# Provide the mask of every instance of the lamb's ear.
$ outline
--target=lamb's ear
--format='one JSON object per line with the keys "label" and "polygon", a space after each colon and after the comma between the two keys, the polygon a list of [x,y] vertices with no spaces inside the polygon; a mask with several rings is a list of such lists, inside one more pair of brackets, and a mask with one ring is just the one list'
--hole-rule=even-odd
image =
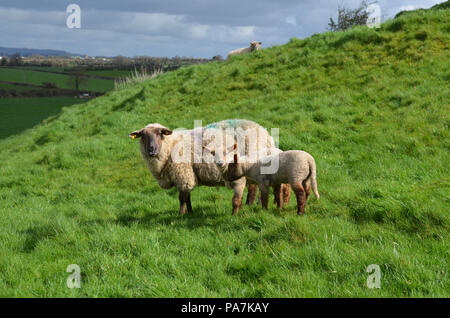
{"label": "lamb's ear", "polygon": [[262,45],[262,41],[261,41],[257,43],[260,45]]}
{"label": "lamb's ear", "polygon": [[171,130],[166,128],[162,128],[161,131],[161,135],[171,135],[172,133],[172,131]]}
{"label": "lamb's ear", "polygon": [[128,135],[131,139],[134,139],[142,137],[142,130],[143,129],[139,130],[133,132]]}

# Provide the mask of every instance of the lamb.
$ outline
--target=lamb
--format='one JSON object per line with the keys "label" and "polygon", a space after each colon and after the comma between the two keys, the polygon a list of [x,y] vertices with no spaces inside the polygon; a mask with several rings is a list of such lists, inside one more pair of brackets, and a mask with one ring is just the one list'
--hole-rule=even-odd
{"label": "lamb", "polygon": [[[215,162],[225,180],[231,182],[236,179],[244,177],[257,183],[260,189],[263,208],[267,210],[268,204],[269,187],[274,187],[275,200],[278,208],[282,208],[283,204],[282,195],[283,190],[280,186],[284,183],[288,183],[295,192],[297,200],[297,211],[298,215],[304,214],[306,202],[310,194],[311,186],[317,199],[320,197],[317,189],[316,172],[316,166],[314,158],[308,153],[300,150],[280,151],[275,151],[271,155],[261,158],[253,163],[245,158],[239,157],[239,153],[236,150],[237,146],[235,143],[233,156],[232,160],[227,160],[228,153],[224,152],[221,159]],[[262,173],[269,163],[277,162],[278,159],[278,169],[269,174]],[[215,149],[208,149],[212,154],[216,154]]]}
{"label": "lamb", "polygon": [[[140,152],[148,168],[161,187],[165,189],[175,187],[179,190],[180,214],[185,214],[187,208],[188,213],[192,213],[192,207],[189,193],[197,186],[203,185],[208,186],[226,186],[232,188],[234,192],[232,203],[233,214],[237,213],[242,201],[243,192],[247,182],[246,177],[236,178],[230,182],[223,179],[210,153],[202,154],[201,160],[196,160],[195,144],[201,137],[201,152],[203,146],[210,144],[214,139],[217,132],[228,134],[230,129],[235,129],[236,136],[231,136],[245,142],[245,149],[249,150],[249,137],[245,134],[251,130],[256,133],[257,146],[272,148],[274,143],[273,139],[264,128],[254,122],[246,120],[235,119],[233,120],[226,120],[191,130],[173,131],[163,125],[156,123],[150,124],[143,128],[130,133],[129,137],[133,139],[140,138]],[[247,203],[251,204],[255,200],[257,187],[251,180],[253,185],[249,185]],[[186,145],[195,145],[188,149]],[[178,160],[184,156],[187,160]],[[206,161],[208,155],[210,160]]]}
{"label": "lamb", "polygon": [[228,60],[231,56],[235,55],[238,55],[248,53],[250,53],[256,50],[261,50],[261,46],[262,42],[260,41],[254,41],[250,42],[250,47],[247,47],[233,50],[228,53],[227,58]]}

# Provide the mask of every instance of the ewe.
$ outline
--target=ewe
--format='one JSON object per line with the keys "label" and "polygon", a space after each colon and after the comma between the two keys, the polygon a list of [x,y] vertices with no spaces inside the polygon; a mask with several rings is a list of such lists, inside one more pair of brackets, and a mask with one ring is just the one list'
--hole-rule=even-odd
{"label": "ewe", "polygon": [[254,41],[250,42],[250,47],[247,47],[233,50],[228,53],[227,58],[228,59],[232,56],[241,54],[250,53],[256,50],[261,50],[261,46],[262,42],[260,41]]}

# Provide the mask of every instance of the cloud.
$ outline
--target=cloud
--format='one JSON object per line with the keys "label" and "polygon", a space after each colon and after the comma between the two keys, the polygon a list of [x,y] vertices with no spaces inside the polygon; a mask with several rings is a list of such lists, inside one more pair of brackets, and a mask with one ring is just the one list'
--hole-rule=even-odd
{"label": "cloud", "polygon": [[296,18],[295,16],[289,16],[285,18],[285,22],[288,24],[296,26],[297,25]]}

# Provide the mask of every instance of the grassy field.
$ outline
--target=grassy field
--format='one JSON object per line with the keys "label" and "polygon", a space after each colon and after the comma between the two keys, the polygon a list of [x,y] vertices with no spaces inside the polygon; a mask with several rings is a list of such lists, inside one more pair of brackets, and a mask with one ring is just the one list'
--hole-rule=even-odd
{"label": "grassy field", "polygon": [[93,71],[86,71],[86,74],[90,75],[107,77],[116,78],[126,77],[132,74],[133,72],[133,70],[97,70]]}
{"label": "grassy field", "polygon": [[0,98],[0,139],[19,133],[40,123],[45,119],[60,113],[63,107],[83,102],[85,100],[66,97],[42,97],[40,98]]}
{"label": "grassy field", "polygon": [[10,91],[10,90],[19,91],[35,90],[40,88],[33,86],[25,86],[12,84],[4,83],[0,83],[0,89]]}
{"label": "grassy field", "polygon": [[[16,82],[37,85],[41,85],[45,82],[55,83],[58,88],[69,88],[74,89],[74,84],[71,84],[69,76],[64,74],[58,74],[47,72],[41,72],[24,67],[25,68],[16,68],[0,67],[0,81]],[[105,92],[114,88],[114,81],[112,80],[89,78],[81,85],[81,89],[99,92]]]}
{"label": "grassy field", "polygon": [[[114,78],[123,77],[129,75],[132,71],[133,70],[128,70],[106,69],[102,69],[100,70],[89,70],[85,71],[85,74],[89,75],[98,76],[109,77],[113,79]],[[66,67],[52,67],[32,66],[25,66],[20,68],[24,69],[42,71],[42,70],[52,72],[62,72],[62,73],[66,72],[70,68]]]}
{"label": "grassy field", "polygon": [[[447,9],[405,14],[383,24],[380,29],[355,28],[349,31],[319,34],[303,40],[293,39],[285,45],[233,58],[225,63],[216,62],[184,68],[163,74],[152,80],[118,91],[110,92],[87,103],[64,109],[61,114],[26,132],[0,141],[0,208],[2,215],[0,226],[0,297],[216,297],[449,297],[449,147],[449,72],[450,14]],[[178,216],[177,191],[162,191],[146,169],[139,154],[138,143],[129,139],[127,134],[152,121],[172,127],[192,128],[194,119],[202,119],[204,124],[227,118],[245,118],[254,120],[268,128],[280,128],[280,149],[304,149],[316,157],[320,201],[310,198],[305,216],[297,217],[293,201],[283,210],[261,211],[259,207],[244,207],[237,216],[231,216],[231,190],[199,187],[192,194],[194,215]],[[83,283],[80,289],[66,288],[68,264],[79,264]],[[381,269],[381,289],[368,289],[366,267],[377,263]]]}

